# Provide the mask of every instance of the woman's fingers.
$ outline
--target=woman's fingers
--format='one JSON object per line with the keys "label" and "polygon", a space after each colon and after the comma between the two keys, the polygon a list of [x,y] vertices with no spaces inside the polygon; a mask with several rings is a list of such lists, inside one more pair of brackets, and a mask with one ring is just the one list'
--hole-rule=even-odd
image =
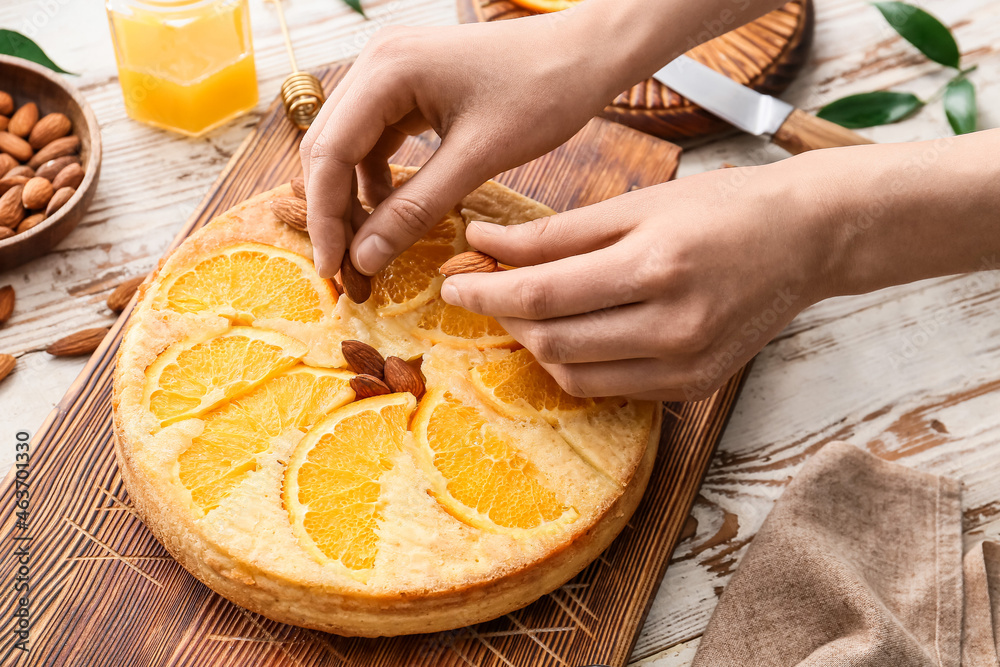
{"label": "woman's fingers", "polygon": [[356,170],[359,181],[360,199],[371,208],[375,208],[385,200],[392,192],[392,180],[389,159],[401,146],[408,135],[393,127],[388,127],[384,132],[375,146],[357,166]]}
{"label": "woman's fingers", "polygon": [[327,98],[319,113],[304,136],[300,143],[299,152],[305,182],[308,183],[310,176],[310,166],[312,146],[319,137],[329,117],[333,112],[339,101],[352,84],[360,69],[352,66]]}
{"label": "woman's fingers", "polygon": [[[554,364],[602,362],[633,358],[657,357],[661,358],[694,354],[698,352],[673,329],[663,307],[653,303],[637,303],[575,315],[544,320],[533,320],[504,317],[499,318],[500,324],[519,342],[529,349],[539,361]],[[706,339],[701,347],[707,347],[712,342]]]}
{"label": "woman's fingers", "polygon": [[685,391],[691,391],[691,371],[683,366],[679,367],[660,359],[642,358],[606,362],[579,364],[551,364],[540,362],[563,389],[574,396],[585,397],[600,397],[611,396],[642,397],[646,400],[686,400]]}
{"label": "woman's fingers", "polygon": [[491,176],[488,164],[476,154],[475,143],[467,140],[461,131],[453,129],[444,138],[440,146],[419,171],[408,181],[389,195],[373,212],[352,243],[351,250],[355,266],[363,273],[372,275],[426,234],[433,226],[439,222],[455,203]]}
{"label": "woman's fingers", "polygon": [[479,221],[472,222],[467,229],[467,239],[473,247],[498,259],[502,263],[519,267],[540,264],[588,252],[609,246],[635,225],[628,212],[627,201],[618,202],[617,199],[628,200],[625,196],[614,200],[553,215],[520,224],[507,226]]}
{"label": "woman's fingers", "polygon": [[307,184],[307,217],[309,233],[314,247],[316,267],[322,277],[332,277],[339,269],[345,246],[344,234],[337,229],[351,222],[344,218],[352,199],[351,182],[355,174],[355,167],[375,147],[387,127],[408,112],[406,97],[375,81],[366,81],[364,86],[358,80],[354,86],[346,92],[328,118],[325,126],[311,147],[309,156],[310,174]]}
{"label": "woman's fingers", "polygon": [[542,264],[488,274],[463,274],[448,277],[442,286],[441,295],[446,302],[484,315],[532,320],[545,320],[587,313],[644,301],[655,287],[638,280],[628,269],[628,258],[625,251],[617,245],[611,247]]}

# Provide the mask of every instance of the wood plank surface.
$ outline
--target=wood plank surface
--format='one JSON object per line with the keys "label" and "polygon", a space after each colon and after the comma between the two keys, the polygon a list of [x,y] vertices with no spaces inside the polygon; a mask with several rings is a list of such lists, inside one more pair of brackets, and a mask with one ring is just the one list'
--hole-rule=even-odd
{"label": "wood plank surface", "polygon": [[[805,311],[757,357],[742,394],[633,653],[632,665],[687,667],[721,591],[775,500],[818,443],[835,436],[920,469],[954,476],[965,483],[965,539],[1000,538],[1000,410],[994,388],[1000,382],[997,313],[1000,309],[1000,275],[996,272],[950,278],[821,303]],[[95,202],[81,225],[51,255],[0,276],[0,284],[13,284],[19,296],[13,319],[0,329],[0,351],[17,355],[18,369],[0,385],[0,473],[15,461],[15,434],[22,429],[35,433],[86,363],[84,359],[55,359],[42,352],[47,344],[77,328],[112,325],[115,317],[102,304],[121,278],[150,271],[266,108],[288,70],[275,11],[266,0],[249,0],[262,105],[253,113],[198,139],[183,138],[134,123],[125,116],[102,2],[6,0],[0,4],[0,25],[34,37],[58,63],[82,75],[73,80],[94,108],[102,128],[106,158]],[[816,26],[811,58],[782,98],[810,112],[843,95],[882,89],[911,91],[926,100],[947,80],[948,72],[930,63],[894,33],[865,0],[815,0]],[[454,25],[456,0],[362,0],[371,21],[365,22],[336,0],[293,0],[285,5],[300,65],[309,69],[354,56],[378,27],[391,24]],[[954,30],[966,64],[980,66],[971,76],[978,90],[981,129],[1000,124],[1000,4],[995,0],[928,0],[918,3]],[[724,162],[751,166],[784,159],[787,155],[759,139],[733,134],[684,151],[679,177],[716,169]],[[941,104],[933,104],[902,123],[859,131],[878,142],[912,141],[950,134]]]}
{"label": "wood plank surface", "polygon": [[[287,626],[242,609],[217,596],[176,564],[141,524],[131,507],[113,456],[110,404],[113,363],[127,311],[33,441],[26,463],[14,466],[0,494],[4,507],[15,507],[15,498],[25,497],[23,512],[5,515],[1,534],[8,551],[27,546],[31,585],[27,603],[9,594],[0,603],[0,614],[12,619],[20,607],[32,614],[27,656],[10,643],[0,649],[3,664],[232,665],[484,665],[625,665],[740,387],[742,373],[711,398],[700,403],[674,404],[669,408],[648,492],[623,533],[603,555],[569,583],[526,608],[489,623],[445,633],[377,640],[348,639]],[[565,145],[536,161],[501,175],[501,181],[560,210],[593,203],[624,192],[669,180],[675,174],[679,148],[607,121],[594,120]],[[298,137],[276,103],[236,155],[173,245],[235,203],[298,175]],[[426,135],[407,142],[395,159],[405,164],[421,165],[436,145]],[[8,558],[0,562],[0,580],[15,580],[22,559]],[[345,68],[333,68],[322,77],[329,90],[343,74]]]}

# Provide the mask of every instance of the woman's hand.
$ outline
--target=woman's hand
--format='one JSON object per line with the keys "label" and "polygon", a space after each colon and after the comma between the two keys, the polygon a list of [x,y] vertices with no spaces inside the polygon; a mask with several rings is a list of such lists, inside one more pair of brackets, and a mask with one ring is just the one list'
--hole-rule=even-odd
{"label": "woman's hand", "polygon": [[[616,59],[626,55],[615,44],[594,39],[595,9],[588,15],[573,11],[494,23],[437,28],[391,28],[378,31],[328,101],[302,141],[300,150],[308,192],[308,224],[318,270],[326,278],[336,273],[355,230],[352,261],[365,274],[373,274],[427,232],[457,201],[495,174],[523,163],[553,149],[573,135],[629,83],[614,78],[632,75],[629,68],[615,67]],[[407,136],[434,129],[443,140],[440,148],[416,176],[396,191],[391,190],[388,160]],[[370,218],[358,202],[358,189],[363,200],[376,207]]]}
{"label": "woman's hand", "polygon": [[769,166],[714,171],[620,196],[602,203],[510,228],[474,222],[466,232],[471,245],[506,264],[523,267],[506,272],[452,276],[443,283],[442,296],[447,302],[498,318],[508,331],[531,351],[569,393],[581,396],[622,395],[648,399],[687,400],[707,397],[768,342],[802,309],[829,296],[856,294],[936,276],[1000,268],[1000,191],[994,185],[1000,177],[1000,129],[924,142],[861,146],[810,152]]}
{"label": "woman's hand", "polygon": [[466,231],[471,245],[518,269],[490,274],[468,274],[449,277],[441,288],[444,301],[495,317],[517,340],[527,347],[567,392],[579,396],[624,395],[643,399],[688,400],[707,397],[804,308],[824,296],[831,237],[823,207],[802,192],[790,160],[773,166],[716,171],[645,189],[584,208],[511,227],[475,222]]}

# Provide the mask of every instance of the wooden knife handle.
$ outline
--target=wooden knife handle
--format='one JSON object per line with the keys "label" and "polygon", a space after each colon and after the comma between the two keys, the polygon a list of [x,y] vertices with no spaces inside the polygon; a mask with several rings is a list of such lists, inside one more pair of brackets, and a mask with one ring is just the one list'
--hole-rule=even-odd
{"label": "wooden knife handle", "polygon": [[870,144],[874,142],[846,128],[796,109],[791,113],[772,138],[773,143],[793,154],[798,154],[811,150],[833,147]]}

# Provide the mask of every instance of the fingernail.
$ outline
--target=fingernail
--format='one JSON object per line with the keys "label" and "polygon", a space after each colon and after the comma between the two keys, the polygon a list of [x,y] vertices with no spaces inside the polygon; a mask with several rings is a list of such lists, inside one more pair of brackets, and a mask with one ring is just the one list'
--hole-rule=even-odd
{"label": "fingernail", "polygon": [[325,279],[333,277],[327,274],[328,270],[328,263],[325,256],[319,252],[314,247],[314,255],[313,259],[315,268],[320,277]]}
{"label": "fingernail", "polygon": [[369,275],[376,273],[392,256],[392,248],[386,239],[376,234],[373,234],[361,241],[357,251],[357,268],[362,272]]}
{"label": "fingernail", "polygon": [[486,235],[499,235],[504,231],[505,227],[499,224],[476,220],[470,223],[470,227],[475,227],[477,233],[480,233]]}
{"label": "fingernail", "polygon": [[459,307],[463,307],[460,294],[460,291],[455,284],[454,278],[448,278],[443,284],[441,290],[441,297],[448,304]]}

